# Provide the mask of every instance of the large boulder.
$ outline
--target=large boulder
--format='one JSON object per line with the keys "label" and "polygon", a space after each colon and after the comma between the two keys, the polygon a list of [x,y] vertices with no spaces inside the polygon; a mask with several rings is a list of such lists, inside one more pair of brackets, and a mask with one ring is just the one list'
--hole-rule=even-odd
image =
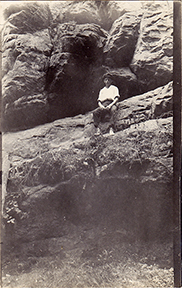
{"label": "large boulder", "polygon": [[[38,31],[32,34],[28,33],[24,34],[9,34],[4,37],[3,47],[4,51],[2,60],[3,64],[3,93],[3,125],[4,129],[22,128],[31,127],[38,124],[46,122],[47,117],[44,113],[48,109],[48,105],[44,91],[46,82],[46,74],[49,64],[49,59],[52,47],[51,41],[48,29],[43,29],[45,30]],[[40,116],[41,110],[43,114]],[[41,120],[38,120],[39,116]]]}
{"label": "large boulder", "polygon": [[[68,76],[76,76],[82,78],[84,75],[90,64],[94,65],[98,65],[102,64],[102,55],[103,47],[106,41],[107,33],[99,26],[95,24],[81,24],[79,25],[74,22],[59,24],[54,29],[53,46],[53,50],[50,61],[50,69],[57,68],[58,72],[56,73],[61,74],[62,70],[67,69],[62,72],[67,72]],[[61,59],[65,59],[63,65]],[[70,61],[65,61],[68,59]],[[63,67],[66,65],[66,68]],[[70,65],[70,68],[67,66]],[[56,78],[54,82],[56,82]]]}
{"label": "large boulder", "polygon": [[31,33],[35,32],[38,30],[46,29],[50,26],[51,16],[49,5],[45,3],[41,3],[41,4],[37,2],[22,3],[18,2],[20,3],[12,4],[4,10],[4,15],[7,20],[6,26],[6,30],[5,34],[8,33],[16,33],[20,34]]}
{"label": "large boulder", "polygon": [[146,9],[141,22],[140,35],[136,47],[132,62],[130,66],[132,70],[137,76],[139,83],[141,92],[149,91],[158,87],[166,84],[172,80],[173,70],[173,11],[172,7],[173,3],[168,2],[166,3],[148,3]]}
{"label": "large boulder", "polygon": [[42,3],[33,2],[31,3],[19,3],[15,5],[13,4],[5,9],[4,14],[7,19],[2,31],[2,48],[3,52],[2,61],[2,74],[3,78],[2,83],[3,103],[3,129],[5,130],[20,129],[35,126],[35,125],[47,122],[47,117],[48,105],[44,91],[46,80],[46,74],[48,67],[49,59],[51,52],[52,46],[48,28],[50,25],[51,16],[50,12],[49,5]]}
{"label": "large boulder", "polygon": [[116,67],[130,66],[129,65],[131,62],[135,49],[136,44],[138,39],[140,24],[140,23],[142,16],[142,12],[138,13],[134,12],[130,12],[126,13],[115,21],[112,26],[110,31],[109,32],[110,35],[104,48],[105,59],[105,63],[108,65]]}
{"label": "large boulder", "polygon": [[[107,33],[99,26],[95,24],[81,24],[79,25],[74,22],[59,24],[54,28],[53,49],[50,60],[49,69],[47,75],[46,89],[48,93],[48,100],[50,104],[50,117],[55,117],[60,118],[71,115],[72,116],[77,114],[87,112],[95,107],[98,93],[98,84],[95,88],[93,85],[100,77],[97,72],[102,70],[103,47],[107,37]],[[93,76],[97,74],[97,79]],[[102,71],[99,75],[103,75]]]}
{"label": "large boulder", "polygon": [[118,110],[116,116],[117,122],[116,120],[117,130],[121,130],[131,126],[131,124],[135,124],[143,122],[145,124],[145,120],[152,119],[165,118],[173,115],[173,83],[171,82],[166,85],[145,93],[144,94],[129,98],[123,101],[118,104]]}

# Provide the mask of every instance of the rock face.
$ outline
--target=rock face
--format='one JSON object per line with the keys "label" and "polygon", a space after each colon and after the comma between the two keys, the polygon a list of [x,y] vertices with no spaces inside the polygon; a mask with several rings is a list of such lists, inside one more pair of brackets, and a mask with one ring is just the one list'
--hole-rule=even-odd
{"label": "rock face", "polygon": [[48,29],[43,29],[45,30],[38,31],[32,34],[28,33],[24,34],[12,34],[12,32],[6,34],[6,30],[5,29],[4,44],[5,52],[3,56],[3,99],[4,113],[3,118],[4,124],[4,128],[9,127],[13,128],[22,127],[24,128],[29,127],[29,122],[32,126],[38,123],[45,123],[47,119],[46,111],[48,111],[48,104],[45,96],[44,89],[46,82],[46,73],[49,63],[49,57],[52,45],[50,39]]}
{"label": "rock face", "polygon": [[142,92],[154,89],[155,88],[164,85],[172,80],[173,60],[173,15],[171,7],[173,3],[165,3],[165,6],[163,8],[158,4],[151,4],[147,5],[148,8],[145,12],[142,19],[140,29],[140,34],[131,65],[132,70],[137,76]]}
{"label": "rock face", "polygon": [[[85,24],[65,23],[57,25],[53,32],[55,36],[52,41],[54,49],[51,55],[48,73],[47,74],[47,78],[46,89],[49,95],[48,100],[51,106],[50,113],[54,116],[56,112],[55,105],[59,107],[59,114],[56,118],[68,116],[69,114],[74,115],[90,110],[94,108],[98,93],[98,84],[94,87],[93,82],[95,74],[101,65],[103,56],[102,50],[108,34],[96,24]],[[92,101],[89,101],[91,97]]]}
{"label": "rock face", "polygon": [[79,225],[92,225],[98,222],[102,225],[111,225],[116,227],[122,227],[126,234],[126,240],[131,242],[135,238],[146,241],[170,241],[172,234],[172,143],[173,136],[172,129],[172,82],[165,86],[150,92],[124,100],[119,103],[117,114],[117,122],[118,132],[113,136],[102,136],[95,137],[92,117],[92,113],[58,120],[29,130],[13,133],[8,133],[4,135],[3,159],[8,159],[9,165],[5,165],[4,180],[7,186],[4,209],[4,223],[6,231],[6,242],[10,244],[23,241],[31,241],[51,237],[56,237],[68,234],[72,226]]}
{"label": "rock face", "polygon": [[171,81],[170,83],[164,86],[151,91],[144,94],[127,99],[119,103],[116,118],[117,116],[117,124],[118,130],[124,129],[132,124],[137,123],[144,122],[149,119],[164,118],[168,117],[173,115],[172,111],[173,109],[173,104],[172,100],[173,92],[173,85]]}
{"label": "rock face", "polygon": [[4,14],[7,19],[6,28],[10,34],[18,34],[33,33],[40,30],[45,29],[50,25],[51,15],[50,10],[48,5],[43,3],[39,4],[38,2],[34,2],[34,3],[25,4],[25,3],[17,5],[12,5],[5,10]]}
{"label": "rock face", "polygon": [[99,13],[97,5],[94,1],[87,1],[77,2],[71,1],[67,4],[68,3],[56,3],[56,2],[51,5],[51,11],[55,22],[63,23],[66,22],[74,21],[79,24],[83,24],[90,23],[100,24],[101,19]]}
{"label": "rock face", "polygon": [[46,82],[46,72],[48,68],[49,59],[51,52],[52,46],[48,28],[50,25],[50,18],[51,16],[49,6],[45,4],[31,3],[27,5],[25,3],[18,6],[12,6],[5,11],[5,16],[8,17],[2,33],[3,37],[3,55],[2,59],[3,81],[3,126],[4,130],[10,129],[24,128],[37,125],[37,123],[45,123],[47,119],[48,104],[45,97],[44,89]]}
{"label": "rock face", "polygon": [[122,3],[111,1],[112,2],[94,1],[84,1],[80,2],[76,1],[70,1],[68,2],[56,2],[50,3],[50,9],[53,16],[53,21],[61,23],[72,21],[74,21],[79,24],[93,23],[100,25],[104,29],[108,31],[111,27],[114,21],[125,13],[126,11],[131,10],[131,4],[129,7],[126,3]]}
{"label": "rock face", "polygon": [[138,14],[129,12],[131,13],[126,13],[115,21],[112,26],[109,34],[108,40],[104,48],[105,58],[105,62],[109,64],[109,66],[120,67],[128,67],[131,62],[135,48],[138,37],[142,13]]}
{"label": "rock face", "polygon": [[164,3],[140,5],[135,3],[134,5],[112,1],[59,1],[49,5],[40,3],[28,3],[9,7],[5,12],[7,19],[3,29],[3,121],[3,130],[15,130],[28,128],[57,119],[69,116],[74,116],[80,113],[85,113],[95,108],[99,90],[103,87],[102,78],[104,73],[111,72],[123,99],[146,92],[166,84],[172,79],[172,5]]}

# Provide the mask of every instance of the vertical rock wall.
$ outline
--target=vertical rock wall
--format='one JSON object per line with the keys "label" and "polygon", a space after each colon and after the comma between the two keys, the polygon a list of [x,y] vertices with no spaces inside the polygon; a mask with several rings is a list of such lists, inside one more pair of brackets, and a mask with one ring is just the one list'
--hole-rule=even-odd
{"label": "vertical rock wall", "polygon": [[172,80],[173,64],[173,18],[172,3],[166,2],[162,8],[159,3],[147,5],[147,8],[144,13],[141,22],[140,33],[131,65],[130,66],[132,70],[136,75],[142,92],[147,91],[166,84]]}

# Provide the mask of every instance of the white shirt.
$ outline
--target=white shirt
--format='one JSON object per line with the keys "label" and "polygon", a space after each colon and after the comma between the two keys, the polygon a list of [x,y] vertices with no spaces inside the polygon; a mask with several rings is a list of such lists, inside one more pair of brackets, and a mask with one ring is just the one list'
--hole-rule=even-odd
{"label": "white shirt", "polygon": [[119,97],[119,90],[116,86],[112,85],[110,85],[109,88],[105,87],[100,90],[98,101],[103,102],[106,100],[112,100],[112,101],[117,97]]}

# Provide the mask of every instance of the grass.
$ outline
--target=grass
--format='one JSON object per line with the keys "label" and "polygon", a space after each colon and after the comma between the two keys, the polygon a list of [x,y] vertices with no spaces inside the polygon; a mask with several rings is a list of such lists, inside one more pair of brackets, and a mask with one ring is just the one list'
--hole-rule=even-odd
{"label": "grass", "polygon": [[[81,227],[76,227],[73,233],[59,238],[51,238],[34,244],[34,249],[30,248],[31,243],[27,244],[22,244],[22,254],[16,254],[12,263],[12,255],[4,261],[3,270],[3,284],[2,288],[30,288],[53,288],[73,288],[78,287],[82,288],[99,287],[137,288],[158,287],[173,287],[172,249],[169,244],[162,244],[152,243],[154,244],[139,243],[136,241],[129,243],[123,241],[122,231],[114,231],[105,227],[95,227],[84,229]],[[44,256],[35,256],[36,249],[44,249],[45,243],[47,250]]]}

